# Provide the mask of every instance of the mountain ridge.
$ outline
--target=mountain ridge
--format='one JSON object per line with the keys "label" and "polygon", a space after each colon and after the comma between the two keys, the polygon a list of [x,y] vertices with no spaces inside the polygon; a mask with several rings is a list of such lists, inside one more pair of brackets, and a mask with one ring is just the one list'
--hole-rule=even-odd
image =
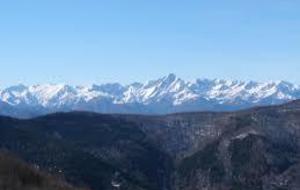
{"label": "mountain ridge", "polygon": [[31,117],[59,111],[75,111],[75,110],[108,113],[160,114],[164,114],[177,112],[196,111],[233,111],[256,106],[269,105],[274,105],[283,103],[300,98],[300,89],[299,85],[284,81],[268,82],[245,81],[213,79],[197,79],[193,81],[187,81],[180,78],[173,74],[168,74],[170,75],[143,83],[134,83],[127,85],[123,85],[119,83],[94,84],[90,86],[74,86],[63,84],[43,84],[27,86],[22,84],[11,86],[0,91],[0,106],[2,109],[1,114],[17,117]]}

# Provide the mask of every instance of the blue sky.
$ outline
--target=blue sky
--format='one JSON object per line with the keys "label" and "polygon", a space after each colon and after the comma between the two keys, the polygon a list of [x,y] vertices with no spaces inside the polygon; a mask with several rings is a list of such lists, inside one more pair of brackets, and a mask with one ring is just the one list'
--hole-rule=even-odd
{"label": "blue sky", "polygon": [[248,80],[288,80],[300,84],[300,0],[253,0],[249,1],[231,0],[203,1],[199,0],[54,0],[11,0],[0,2],[0,87],[22,82],[27,84],[51,82],[56,83],[86,84],[118,81],[124,83],[129,83],[133,81],[143,81],[165,75],[172,72],[185,79],[204,78],[218,78]]}

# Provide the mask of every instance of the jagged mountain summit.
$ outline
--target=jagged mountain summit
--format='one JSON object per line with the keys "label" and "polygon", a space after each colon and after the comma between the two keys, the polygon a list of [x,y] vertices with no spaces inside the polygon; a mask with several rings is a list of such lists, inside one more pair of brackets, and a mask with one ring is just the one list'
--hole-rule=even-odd
{"label": "jagged mountain summit", "polygon": [[43,84],[27,86],[21,84],[9,87],[0,91],[0,114],[19,117],[30,117],[58,111],[70,111],[77,110],[107,113],[126,113],[159,114],[188,111],[222,111],[237,110],[255,106],[280,104],[292,100],[300,98],[300,86],[284,81],[268,82],[220,80],[198,79],[194,81],[186,81],[177,77],[175,74],[170,75],[143,83],[135,83],[127,85],[123,85],[118,83],[112,83],[88,86],[75,86],[60,84]]}

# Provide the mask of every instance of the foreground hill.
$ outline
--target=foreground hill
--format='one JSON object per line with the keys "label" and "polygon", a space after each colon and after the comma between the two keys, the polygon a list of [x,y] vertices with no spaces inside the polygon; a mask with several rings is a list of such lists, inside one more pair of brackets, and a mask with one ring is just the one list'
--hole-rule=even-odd
{"label": "foreground hill", "polygon": [[192,82],[183,80],[177,77],[173,74],[144,83],[135,83],[128,85],[122,85],[117,83],[86,86],[75,86],[59,84],[42,84],[29,86],[21,85],[13,86],[0,90],[0,114],[17,117],[29,117],[62,111],[67,111],[82,110],[95,112],[108,113],[162,114],[178,112],[211,110],[212,111],[221,111],[238,110],[255,106],[281,104],[296,99],[300,98],[300,86],[285,81],[269,82],[242,81],[198,79]]}
{"label": "foreground hill", "polygon": [[55,178],[51,176],[41,172],[18,159],[4,151],[0,151],[0,189],[3,190],[80,190],[72,187],[65,182],[58,178]]}
{"label": "foreground hill", "polygon": [[86,113],[70,113],[66,114],[56,114],[30,120],[19,120],[8,118],[0,118],[0,145],[5,148],[17,154],[27,161],[53,173],[64,175],[68,181],[76,185],[87,185],[96,190],[110,189],[121,184],[123,189],[135,189],[139,190],[144,189],[157,189],[168,185],[166,171],[168,171],[172,163],[168,156],[157,147],[152,142],[148,141],[146,135],[133,124],[111,116]]}
{"label": "foreground hill", "polygon": [[87,186],[94,190],[124,189],[129,190],[239,190],[300,190],[300,101],[295,101],[284,105],[255,108],[237,112],[216,113],[212,112],[185,113],[160,116],[122,115],[106,115],[82,112],[59,113],[28,120],[21,120],[5,117],[0,117],[0,146],[14,152],[27,161],[53,173],[63,175],[71,184]]}

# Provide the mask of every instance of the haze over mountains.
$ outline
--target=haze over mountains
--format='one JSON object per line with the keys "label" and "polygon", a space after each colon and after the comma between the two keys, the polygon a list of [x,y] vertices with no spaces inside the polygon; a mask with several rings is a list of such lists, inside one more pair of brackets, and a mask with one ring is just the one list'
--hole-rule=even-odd
{"label": "haze over mountains", "polygon": [[27,86],[21,84],[0,90],[0,114],[18,117],[30,117],[60,111],[72,111],[77,110],[107,113],[163,114],[168,113],[190,111],[222,111],[237,110],[254,106],[279,104],[300,98],[300,86],[284,81],[269,82],[242,81],[198,79],[194,81],[186,81],[179,78],[173,74],[170,75],[144,83],[135,83],[128,85],[124,85],[117,83],[104,84],[88,86],[75,86],[59,84],[43,84]]}

